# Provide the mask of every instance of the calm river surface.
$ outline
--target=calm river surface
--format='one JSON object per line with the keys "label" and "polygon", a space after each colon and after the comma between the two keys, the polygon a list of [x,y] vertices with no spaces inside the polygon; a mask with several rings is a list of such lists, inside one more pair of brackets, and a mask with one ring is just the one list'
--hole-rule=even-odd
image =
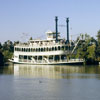
{"label": "calm river surface", "polygon": [[17,64],[13,65],[6,66],[2,69],[0,69],[0,100],[100,100],[100,66],[69,66],[59,65],[55,66],[51,65],[52,66],[44,65],[37,66],[33,65],[20,65]]}

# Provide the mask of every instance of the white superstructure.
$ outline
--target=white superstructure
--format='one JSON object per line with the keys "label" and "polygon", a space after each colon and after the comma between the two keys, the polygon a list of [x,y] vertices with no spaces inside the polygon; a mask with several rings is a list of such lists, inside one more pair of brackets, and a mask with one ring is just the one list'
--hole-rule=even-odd
{"label": "white superstructure", "polygon": [[81,59],[70,59],[70,56],[69,56],[71,53],[74,47],[75,47],[73,43],[73,45],[70,45],[70,43],[66,43],[66,40],[65,39],[61,39],[60,37],[60,33],[57,34],[58,36],[58,40],[56,41],[56,32],[54,32],[48,31],[47,33],[46,31],[47,37],[47,39],[45,40],[29,40],[28,43],[20,43],[15,45],[14,50],[14,62],[16,63],[20,63],[35,64],[70,64],[77,63],[81,63],[84,61]]}

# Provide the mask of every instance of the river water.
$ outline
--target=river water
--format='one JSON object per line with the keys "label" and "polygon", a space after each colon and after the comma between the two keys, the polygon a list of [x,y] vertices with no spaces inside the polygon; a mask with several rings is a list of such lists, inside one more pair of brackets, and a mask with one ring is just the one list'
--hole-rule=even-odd
{"label": "river water", "polygon": [[100,66],[75,66],[55,65],[57,66],[49,65],[41,65],[37,66],[35,65],[23,65],[15,64],[13,65],[5,66],[4,68],[0,69],[0,100],[100,100]]}

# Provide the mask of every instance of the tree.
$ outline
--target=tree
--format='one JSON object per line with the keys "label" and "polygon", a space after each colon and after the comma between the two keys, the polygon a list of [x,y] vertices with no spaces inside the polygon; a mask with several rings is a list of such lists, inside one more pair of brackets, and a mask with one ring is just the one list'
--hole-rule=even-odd
{"label": "tree", "polygon": [[5,62],[9,60],[7,59],[11,59],[14,51],[14,45],[12,41],[9,40],[5,42],[4,43],[2,47],[2,52],[4,56],[4,60]]}
{"label": "tree", "polygon": [[2,45],[0,41],[0,51],[2,49]]}
{"label": "tree", "polygon": [[100,43],[100,29],[97,34],[97,39],[99,45]]}
{"label": "tree", "polygon": [[4,63],[4,57],[1,51],[0,54],[0,65],[1,67]]}
{"label": "tree", "polygon": [[9,50],[7,51],[13,52],[14,50],[14,45],[12,41],[8,40],[9,41],[4,42],[3,47],[3,51],[5,50]]}
{"label": "tree", "polygon": [[88,63],[94,63],[96,59],[96,47],[97,41],[92,37],[91,37],[87,34],[85,34],[85,40],[84,41],[82,40],[83,41],[80,40],[77,50],[77,54],[76,57],[80,58],[85,59],[85,62]]}
{"label": "tree", "polygon": [[100,61],[100,29],[97,34],[97,38],[96,51],[96,55],[97,61]]}
{"label": "tree", "polygon": [[33,38],[31,36],[29,40],[33,40]]}
{"label": "tree", "polygon": [[19,44],[21,42],[19,41],[14,41],[14,45]]}
{"label": "tree", "polygon": [[94,45],[89,46],[87,49],[88,56],[87,57],[88,61],[93,62],[95,61],[96,55],[95,53],[96,47],[95,43]]}
{"label": "tree", "polygon": [[10,59],[11,59],[13,55],[13,52],[8,52],[10,51],[6,50],[3,52],[4,58],[4,62],[7,62],[9,58]]}

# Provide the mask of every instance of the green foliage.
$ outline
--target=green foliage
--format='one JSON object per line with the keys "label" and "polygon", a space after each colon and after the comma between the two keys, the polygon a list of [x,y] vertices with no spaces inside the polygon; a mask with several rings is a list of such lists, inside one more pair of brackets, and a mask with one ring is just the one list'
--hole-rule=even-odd
{"label": "green foliage", "polygon": [[2,44],[0,42],[0,51],[2,48]]}
{"label": "green foliage", "polygon": [[87,51],[88,55],[87,58],[93,60],[91,61],[95,60],[96,55],[95,57],[96,53],[95,55],[96,45],[92,45],[88,47]]}
{"label": "green foliage", "polygon": [[100,43],[100,29],[97,34],[97,39],[99,45]]}
{"label": "green foliage", "polygon": [[7,41],[3,44],[3,51],[6,50],[10,51],[11,52],[15,51],[14,50],[14,46],[13,43],[9,40]]}
{"label": "green foliage", "polygon": [[96,57],[97,61],[100,61],[100,29],[97,34],[97,39],[96,52]]}
{"label": "green foliage", "polygon": [[13,46],[14,45],[21,43],[18,41],[14,41],[14,42]]}
{"label": "green foliage", "polygon": [[2,52],[0,52],[0,66],[4,65],[4,54],[3,56]]}
{"label": "green foliage", "polygon": [[97,41],[92,37],[91,37],[87,34],[84,35],[86,36],[81,35],[83,40],[84,37],[85,40],[84,41],[80,41],[80,43],[78,45],[77,51],[76,58],[79,57],[77,58],[81,58],[85,60],[85,62],[92,63],[96,60],[96,53]]}
{"label": "green foliage", "polygon": [[6,50],[3,52],[4,58],[4,62],[8,61],[8,59],[11,59],[13,55],[13,52],[8,52],[10,51]]}
{"label": "green foliage", "polygon": [[33,38],[31,36],[29,40],[33,40]]}
{"label": "green foliage", "polygon": [[4,57],[3,58],[4,62],[8,61],[8,59],[11,59],[13,55],[14,49],[14,45],[12,41],[8,40],[9,41],[4,42],[4,44],[1,44],[0,42],[0,50],[2,53]]}

